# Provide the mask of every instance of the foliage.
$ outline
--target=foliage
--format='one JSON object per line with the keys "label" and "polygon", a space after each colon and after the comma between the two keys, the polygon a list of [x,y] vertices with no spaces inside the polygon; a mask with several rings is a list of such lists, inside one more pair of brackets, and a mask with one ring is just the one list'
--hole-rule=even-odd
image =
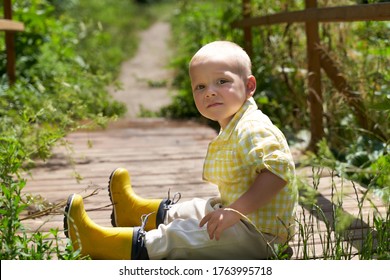
{"label": "foliage", "polygon": [[26,29],[23,33],[18,34],[16,42],[18,81],[13,87],[9,87],[4,72],[4,68],[0,70],[2,74],[0,86],[0,119],[0,128],[3,135],[12,135],[18,137],[28,151],[34,150],[39,153],[44,146],[48,152],[52,144],[58,139],[64,136],[68,130],[76,128],[79,120],[93,120],[101,124],[102,117],[109,118],[124,114],[125,107],[117,102],[111,100],[104,87],[111,81],[110,74],[103,74],[103,68],[98,71],[92,71],[90,66],[77,51],[79,41],[77,23],[70,18],[63,15],[58,19],[54,12],[54,8],[45,1],[36,0],[30,2],[16,1],[13,10],[15,19],[24,22]]}
{"label": "foliage", "polygon": [[[359,182],[369,190],[373,190],[384,201],[385,205],[390,203],[390,160],[389,147],[378,141],[374,144],[360,143],[365,141],[369,141],[367,138],[361,137],[350,148],[350,153],[344,157],[340,156],[336,156],[334,152],[330,149],[328,144],[325,139],[318,143],[318,147],[319,147],[317,155],[312,154],[308,162],[313,165],[318,167],[322,166],[326,166],[336,171],[338,175]],[[372,148],[370,150],[366,148]]]}
{"label": "foliage", "polygon": [[[124,105],[112,99],[107,90],[107,86],[113,83],[121,62],[134,53],[137,45],[136,31],[147,26],[156,17],[146,8],[124,0],[116,1],[116,5],[112,5],[111,1],[81,1],[33,0],[29,1],[15,0],[13,4],[13,19],[24,23],[26,29],[15,36],[17,80],[13,86],[9,86],[4,65],[0,65],[0,205],[1,223],[0,221],[1,259],[79,259],[78,253],[73,253],[71,246],[59,244],[58,229],[52,229],[46,234],[40,232],[28,233],[20,219],[20,215],[25,212],[31,201],[22,191],[27,181],[20,175],[33,166],[36,159],[46,159],[50,156],[52,147],[71,131],[86,127],[103,126],[111,119],[123,115],[126,109]],[[4,37],[0,37],[0,60],[5,62]]]}

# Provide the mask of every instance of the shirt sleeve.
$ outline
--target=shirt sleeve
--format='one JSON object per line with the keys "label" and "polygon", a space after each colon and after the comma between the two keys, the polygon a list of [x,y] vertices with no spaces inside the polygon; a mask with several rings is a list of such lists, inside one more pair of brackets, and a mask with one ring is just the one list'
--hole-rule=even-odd
{"label": "shirt sleeve", "polygon": [[248,168],[256,168],[256,172],[260,173],[262,169],[266,169],[288,182],[291,175],[294,169],[294,165],[291,154],[289,150],[287,142],[283,134],[277,127],[268,124],[264,125],[259,121],[247,121],[242,127],[239,132],[239,140],[237,149],[244,165],[248,166]]}

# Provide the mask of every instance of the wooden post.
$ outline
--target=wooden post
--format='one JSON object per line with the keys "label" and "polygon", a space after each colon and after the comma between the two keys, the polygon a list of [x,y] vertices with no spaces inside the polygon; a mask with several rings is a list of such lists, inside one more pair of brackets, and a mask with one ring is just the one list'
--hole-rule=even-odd
{"label": "wooden post", "polygon": [[[319,33],[319,26],[318,21],[314,20],[306,21],[307,52],[308,68],[308,96],[310,112],[310,120],[311,138],[308,149],[316,152],[317,149],[316,144],[324,137],[323,116],[321,81],[321,72],[320,57],[318,52],[316,49],[319,44],[320,46]],[[317,8],[317,0],[305,0],[306,9]]]}
{"label": "wooden post", "polygon": [[[15,44],[14,40],[15,36],[13,31],[5,31],[5,44],[6,48],[7,64],[7,73],[9,80],[9,84],[12,85],[14,84],[16,79],[15,68],[16,59],[15,48]],[[12,7],[11,0],[4,0],[4,18],[10,20],[12,20]]]}
{"label": "wooden post", "polygon": [[[252,39],[252,28],[250,27],[245,27],[244,29],[243,27],[244,35],[244,48],[247,53],[250,56],[248,57],[252,57],[253,52]],[[250,18],[251,16],[251,0],[242,0],[242,6],[243,18]]]}

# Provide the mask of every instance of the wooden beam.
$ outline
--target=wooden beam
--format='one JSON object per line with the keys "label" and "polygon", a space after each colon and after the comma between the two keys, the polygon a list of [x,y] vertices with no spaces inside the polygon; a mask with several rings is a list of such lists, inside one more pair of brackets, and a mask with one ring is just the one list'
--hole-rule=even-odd
{"label": "wooden beam", "polygon": [[[321,71],[320,56],[316,49],[320,42],[319,31],[319,25],[316,20],[306,21],[305,31],[306,29],[307,47],[308,73],[308,96],[310,111],[310,122],[311,138],[308,149],[313,151],[317,151],[317,143],[324,137],[323,118],[323,105],[321,83]],[[317,0],[305,0],[306,9],[310,10],[317,7]]]}
{"label": "wooden beam", "polygon": [[20,22],[4,19],[0,19],[0,31],[24,31],[24,24]]}
{"label": "wooden beam", "polygon": [[390,20],[390,3],[377,3],[373,4],[365,4],[349,6],[329,7],[311,9],[307,9],[299,11],[284,12],[266,16],[249,18],[234,22],[231,26],[240,28],[266,25],[270,25],[279,23],[292,23],[312,21],[325,22],[337,22],[360,21],[385,21]]}

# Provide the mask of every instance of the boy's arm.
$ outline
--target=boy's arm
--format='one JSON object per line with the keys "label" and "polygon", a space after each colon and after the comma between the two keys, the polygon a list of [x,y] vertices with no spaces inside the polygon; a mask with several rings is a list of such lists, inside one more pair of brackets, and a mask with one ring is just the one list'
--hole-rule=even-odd
{"label": "boy's arm", "polygon": [[276,196],[279,191],[283,189],[287,182],[267,169],[263,169],[261,173],[257,177],[252,185],[247,192],[246,192],[238,199],[229,206],[228,207],[236,210],[245,215],[255,211],[261,207],[265,206],[268,203]]}
{"label": "boy's arm", "polygon": [[286,184],[287,182],[278,176],[264,168],[261,173],[256,178],[251,187],[240,197],[237,200],[227,207],[228,208],[238,211],[239,213],[233,211],[227,211],[222,208],[207,214],[200,222],[200,227],[207,223],[207,228],[210,238],[213,239],[219,240],[221,233],[226,229],[238,222],[241,217],[240,213],[246,215],[253,212],[269,203]]}

